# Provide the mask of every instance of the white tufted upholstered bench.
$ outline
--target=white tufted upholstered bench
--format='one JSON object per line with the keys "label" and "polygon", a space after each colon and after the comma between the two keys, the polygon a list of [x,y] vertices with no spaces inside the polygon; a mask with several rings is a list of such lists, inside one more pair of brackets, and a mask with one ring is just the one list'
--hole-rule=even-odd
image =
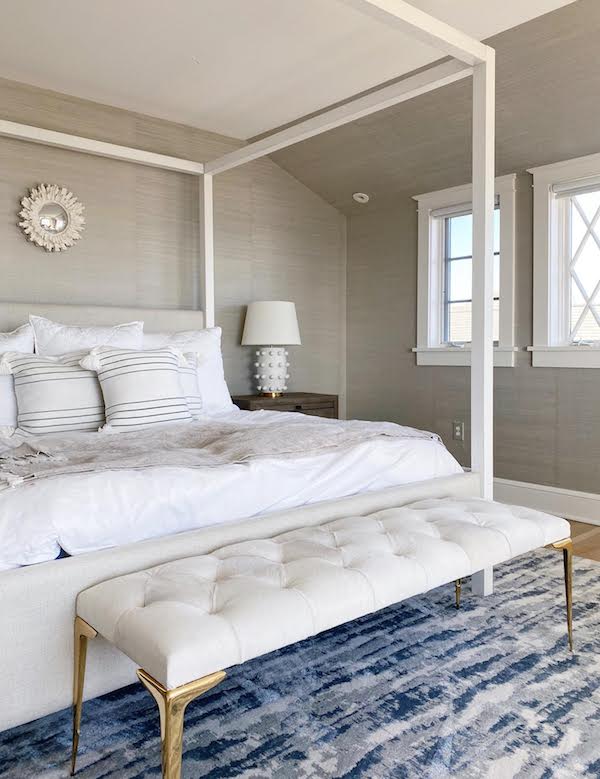
{"label": "white tufted upholstered bench", "polygon": [[430,499],[364,516],[351,516],[321,525],[297,529],[277,536],[229,545],[205,555],[178,560],[92,586],[78,595],[75,631],[74,722],[72,768],[74,773],[80,726],[87,639],[100,634],[140,665],[138,676],[158,703],[161,722],[163,777],[179,779],[181,769],[184,708],[191,700],[220,682],[226,676],[223,670],[441,585],[457,582],[456,597],[459,604],[461,578],[548,544],[564,551],[569,644],[571,640],[571,555],[570,526],[565,520],[532,510],[476,499]]}

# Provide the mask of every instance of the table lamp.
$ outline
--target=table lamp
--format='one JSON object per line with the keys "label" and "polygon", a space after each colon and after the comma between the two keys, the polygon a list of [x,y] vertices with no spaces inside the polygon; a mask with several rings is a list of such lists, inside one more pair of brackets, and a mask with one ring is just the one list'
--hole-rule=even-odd
{"label": "table lamp", "polygon": [[284,301],[257,301],[248,304],[242,340],[242,345],[261,346],[256,352],[255,368],[256,390],[261,394],[276,397],[281,396],[287,389],[288,369],[289,367],[287,345],[300,345],[301,341],[294,302]]}

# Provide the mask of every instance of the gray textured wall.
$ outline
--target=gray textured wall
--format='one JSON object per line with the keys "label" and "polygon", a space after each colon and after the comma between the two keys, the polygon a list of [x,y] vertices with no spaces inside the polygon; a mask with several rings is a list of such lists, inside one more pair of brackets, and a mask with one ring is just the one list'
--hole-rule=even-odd
{"label": "gray textured wall", "polygon": [[[191,269],[198,243],[197,219],[197,179],[189,176],[0,137],[0,298],[8,300],[178,308],[191,306]],[[264,298],[293,299],[297,304],[304,345],[293,349],[292,388],[344,393],[345,370],[345,219],[332,207],[267,158],[215,178],[215,230],[217,323],[223,325],[226,374],[233,392],[249,391],[249,350],[239,346],[244,305],[250,300]],[[240,143],[214,134],[0,79],[1,118],[202,161],[237,147]],[[64,253],[50,255],[26,241],[16,225],[20,199],[30,187],[42,181],[64,185],[73,191],[86,206],[87,229],[80,243]]]}
{"label": "gray textured wall", "polygon": [[[388,419],[438,432],[458,459],[466,466],[469,462],[470,377],[468,368],[418,366],[410,349],[416,344],[417,220],[414,201],[406,197],[392,208],[350,218],[348,233],[348,363],[349,415],[368,418]],[[514,368],[495,368],[495,473],[500,477],[592,492],[600,491],[600,370],[532,368],[530,356],[523,349],[532,342],[532,193],[529,175],[519,176],[517,198],[516,307],[516,343],[520,348]],[[451,441],[451,420],[462,419],[466,422],[467,443]]]}
{"label": "gray textured wall", "polygon": [[[463,464],[469,464],[468,445],[451,441],[451,419],[463,419],[469,421],[469,370],[456,367],[417,367],[410,349],[416,342],[416,208],[407,193],[387,192],[383,206],[350,216],[348,232],[348,284],[349,414],[358,416],[390,419],[438,431]],[[597,129],[600,112],[592,97],[600,83],[600,64],[597,43],[600,26],[600,3],[581,0],[573,5],[497,37],[492,42],[498,52],[498,173],[519,172],[517,205],[516,344],[524,350],[532,338],[532,181],[524,168],[600,151]],[[522,350],[516,357],[516,368],[495,368],[495,474],[500,477],[593,492],[600,491],[600,370],[532,368],[529,354]],[[463,84],[415,102],[411,131],[418,137],[418,123],[422,120],[429,162],[420,157],[427,186],[416,187],[420,191],[460,184],[470,180],[470,163],[463,144],[453,133],[445,135],[446,119],[455,109],[468,110],[469,100]],[[433,101],[437,101],[437,123],[430,124]],[[410,177],[416,161],[411,156]],[[457,157],[448,159],[453,148]],[[442,151],[437,155],[434,140]]]}
{"label": "gray textured wall", "polygon": [[[409,349],[416,344],[415,296],[416,288],[416,211],[410,195],[466,183],[471,177],[471,81],[464,80],[277,153],[276,161],[349,215],[348,272],[348,375],[349,415],[391,419],[439,431],[463,463],[470,461],[467,447],[449,440],[452,420],[469,418],[469,378],[467,368],[417,367]],[[600,92],[600,1],[581,0],[490,39],[497,52],[497,174],[519,173],[516,327],[517,343],[522,349],[531,343],[532,275],[531,178],[523,172],[529,167],[600,152],[600,113],[597,97]],[[600,370],[532,369],[527,353],[518,354],[516,369],[495,369],[496,469],[497,476],[600,493]],[[356,190],[371,193],[369,206],[358,206],[350,196]]]}

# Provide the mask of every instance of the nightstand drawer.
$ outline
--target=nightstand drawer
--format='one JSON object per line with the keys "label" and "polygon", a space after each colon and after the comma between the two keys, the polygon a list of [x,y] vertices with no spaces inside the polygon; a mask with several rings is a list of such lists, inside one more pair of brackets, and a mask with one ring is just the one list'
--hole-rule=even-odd
{"label": "nightstand drawer", "polygon": [[233,402],[242,409],[250,411],[261,410],[271,410],[300,413],[327,418],[338,419],[338,396],[316,393],[296,392],[298,393],[287,393],[278,397],[274,397],[255,395],[233,396]]}
{"label": "nightstand drawer", "polygon": [[277,404],[277,410],[282,411],[303,413],[305,414],[323,417],[332,418],[336,417],[334,404],[323,405],[323,404],[300,403],[287,405],[281,404]]}

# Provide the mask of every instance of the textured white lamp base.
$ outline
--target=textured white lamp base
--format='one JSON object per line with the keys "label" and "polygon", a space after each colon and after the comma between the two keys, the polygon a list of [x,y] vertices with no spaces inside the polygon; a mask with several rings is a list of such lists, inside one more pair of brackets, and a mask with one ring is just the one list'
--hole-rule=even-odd
{"label": "textured white lamp base", "polygon": [[256,382],[256,388],[259,393],[275,396],[280,395],[287,390],[287,380],[289,377],[288,369],[289,363],[287,359],[288,355],[288,351],[283,347],[277,346],[268,346],[256,351],[257,360],[254,364],[256,371],[254,375]]}

